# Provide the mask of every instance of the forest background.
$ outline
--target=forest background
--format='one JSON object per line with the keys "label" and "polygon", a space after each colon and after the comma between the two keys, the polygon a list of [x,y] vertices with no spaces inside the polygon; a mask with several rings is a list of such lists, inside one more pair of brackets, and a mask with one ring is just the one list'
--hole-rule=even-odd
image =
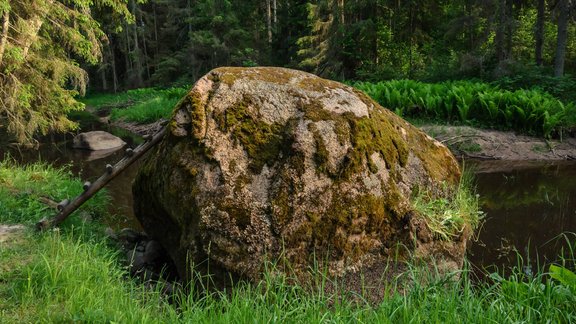
{"label": "forest background", "polygon": [[430,82],[460,79],[471,79],[496,83],[499,87],[511,89],[538,87],[567,102],[576,100],[576,80],[571,76],[576,70],[576,0],[464,0],[442,1],[414,0],[167,0],[24,0],[18,1],[0,0],[1,27],[0,44],[0,83],[3,103],[0,118],[21,141],[38,131],[63,130],[70,126],[62,115],[79,107],[73,99],[85,92],[113,92],[144,87],[188,86],[211,69],[220,66],[245,66],[272,65],[302,69],[327,78],[343,81],[376,81],[407,78]]}

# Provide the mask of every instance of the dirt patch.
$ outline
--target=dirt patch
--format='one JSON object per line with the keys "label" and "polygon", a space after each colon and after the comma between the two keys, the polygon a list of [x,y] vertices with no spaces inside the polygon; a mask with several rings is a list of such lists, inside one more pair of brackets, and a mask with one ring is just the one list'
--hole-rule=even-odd
{"label": "dirt patch", "polygon": [[153,123],[145,124],[140,124],[132,122],[128,122],[120,120],[118,121],[111,121],[108,117],[104,117],[99,119],[102,121],[110,124],[113,126],[128,130],[133,133],[137,134],[141,136],[149,135],[153,135],[157,133],[161,129],[163,124],[165,121],[163,118]]}
{"label": "dirt patch", "polygon": [[561,141],[557,140],[550,140],[522,135],[518,135],[512,132],[508,132],[492,130],[484,130],[466,126],[427,125],[420,128],[428,134],[449,147],[452,152],[458,157],[467,157],[484,159],[505,160],[576,160],[576,138],[566,138]]}
{"label": "dirt patch", "polygon": [[24,233],[26,229],[26,227],[22,225],[0,225],[0,246],[20,240],[24,235]]}

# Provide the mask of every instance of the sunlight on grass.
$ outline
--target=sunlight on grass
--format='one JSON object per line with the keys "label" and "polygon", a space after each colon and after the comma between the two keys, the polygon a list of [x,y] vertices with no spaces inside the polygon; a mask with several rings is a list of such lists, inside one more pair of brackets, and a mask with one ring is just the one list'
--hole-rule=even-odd
{"label": "sunlight on grass", "polygon": [[[74,177],[68,168],[54,168],[46,163],[37,163],[19,167],[11,158],[5,158],[0,164],[0,223],[13,223],[33,224],[44,217],[53,217],[57,210],[48,206],[47,201],[59,202],[65,199],[72,199],[83,191],[81,180]],[[107,200],[105,190],[101,192],[84,204],[80,210],[95,215],[102,215],[105,211]],[[73,215],[69,219],[76,221],[77,217]]]}

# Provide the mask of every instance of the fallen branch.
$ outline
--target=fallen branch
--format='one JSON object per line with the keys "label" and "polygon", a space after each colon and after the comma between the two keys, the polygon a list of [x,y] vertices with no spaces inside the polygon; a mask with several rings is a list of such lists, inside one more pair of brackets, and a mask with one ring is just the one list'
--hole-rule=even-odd
{"label": "fallen branch", "polygon": [[160,130],[145,142],[133,150],[128,148],[126,151],[126,156],[113,166],[107,164],[105,173],[93,183],[86,182],[84,185],[84,192],[71,201],[65,200],[57,204],[57,208],[59,209],[59,213],[52,219],[45,218],[41,220],[36,224],[36,229],[43,230],[56,226],[62,222],[85,202],[93,196],[114,178],[125,170],[129,166],[155,145],[160,142],[166,131],[166,127],[162,127]]}

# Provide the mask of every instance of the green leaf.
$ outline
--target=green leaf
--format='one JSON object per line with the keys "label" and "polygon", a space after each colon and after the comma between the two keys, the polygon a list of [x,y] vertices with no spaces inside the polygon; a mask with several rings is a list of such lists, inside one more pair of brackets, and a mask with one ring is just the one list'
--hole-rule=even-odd
{"label": "green leaf", "polygon": [[576,289],[576,274],[573,272],[563,267],[554,265],[550,265],[549,269],[550,275],[552,278],[569,287]]}

